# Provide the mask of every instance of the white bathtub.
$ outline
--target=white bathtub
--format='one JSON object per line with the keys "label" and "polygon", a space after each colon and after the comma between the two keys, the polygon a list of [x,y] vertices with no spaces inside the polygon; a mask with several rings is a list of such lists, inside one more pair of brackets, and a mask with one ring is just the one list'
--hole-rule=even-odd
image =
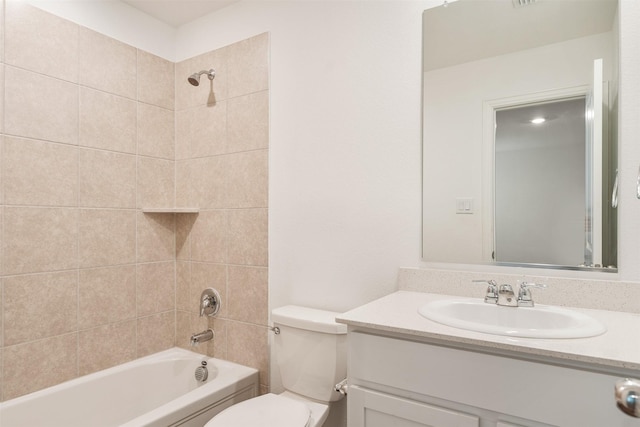
{"label": "white bathtub", "polygon": [[[201,427],[216,414],[227,407],[258,394],[258,370],[201,355],[177,347],[82,377],[2,403],[0,407],[0,427],[139,427],[143,426],[166,427],[172,426]],[[194,371],[206,359],[209,375],[206,382],[200,384],[195,380]]]}

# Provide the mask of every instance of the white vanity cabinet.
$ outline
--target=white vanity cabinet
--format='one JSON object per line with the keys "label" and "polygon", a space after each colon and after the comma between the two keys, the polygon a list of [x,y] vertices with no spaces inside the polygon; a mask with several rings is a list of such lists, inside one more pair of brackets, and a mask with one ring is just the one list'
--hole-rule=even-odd
{"label": "white vanity cabinet", "polygon": [[614,384],[626,372],[622,370],[608,372],[592,369],[587,364],[575,365],[554,363],[552,359],[524,360],[516,354],[494,353],[486,349],[470,350],[462,346],[454,348],[443,342],[428,341],[420,338],[381,336],[374,330],[349,331],[349,366],[348,427],[537,427],[548,426],[571,427],[640,427],[640,419],[627,416],[616,407],[613,396]]}

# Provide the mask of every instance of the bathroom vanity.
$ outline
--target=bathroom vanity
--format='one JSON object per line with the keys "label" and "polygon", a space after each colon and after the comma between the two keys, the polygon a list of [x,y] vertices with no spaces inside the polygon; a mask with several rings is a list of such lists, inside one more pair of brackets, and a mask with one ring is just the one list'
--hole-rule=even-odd
{"label": "bathroom vanity", "polygon": [[[551,426],[574,427],[640,427],[640,418],[632,418],[618,409],[614,396],[614,384],[620,379],[640,376],[640,316],[628,313],[580,309],[574,309],[607,325],[607,333],[589,338],[559,339],[520,338],[469,331],[434,322],[418,314],[418,310],[429,302],[458,298],[418,292],[399,291],[339,316],[336,321],[349,325],[349,365],[348,427],[414,427],[421,426],[444,427],[530,427]],[[505,307],[505,311],[528,309]]]}

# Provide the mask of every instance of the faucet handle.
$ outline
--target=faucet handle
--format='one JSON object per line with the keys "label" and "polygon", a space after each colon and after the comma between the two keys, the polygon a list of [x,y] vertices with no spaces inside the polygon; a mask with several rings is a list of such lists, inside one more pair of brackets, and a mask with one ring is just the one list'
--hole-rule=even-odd
{"label": "faucet handle", "polygon": [[490,280],[481,279],[477,280],[472,280],[473,283],[483,283],[488,285],[487,288],[484,300],[487,303],[491,303],[495,304],[498,300],[498,286],[496,280]]}
{"label": "faucet handle", "polygon": [[547,285],[545,284],[541,284],[530,282],[521,281],[520,283],[519,281],[519,286],[522,288],[536,288],[543,289],[547,287]]}
{"label": "faucet handle", "polygon": [[200,317],[207,316],[212,317],[216,316],[220,309],[221,305],[221,298],[219,293],[216,289],[212,288],[207,288],[201,293],[200,304]]}
{"label": "faucet handle", "polygon": [[529,288],[534,288],[543,289],[548,286],[544,284],[530,283],[522,281],[523,282],[519,282],[518,306],[531,307],[535,306],[531,294]]}

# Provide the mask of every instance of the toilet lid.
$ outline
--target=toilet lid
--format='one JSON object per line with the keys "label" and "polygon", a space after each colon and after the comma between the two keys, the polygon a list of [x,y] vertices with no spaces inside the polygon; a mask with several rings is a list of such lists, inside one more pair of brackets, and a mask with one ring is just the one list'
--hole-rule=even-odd
{"label": "toilet lid", "polygon": [[310,416],[310,409],[303,403],[289,398],[270,393],[255,398],[249,399],[234,405],[222,411],[206,424],[205,427],[265,427],[269,426],[280,427],[303,427],[307,426]]}

